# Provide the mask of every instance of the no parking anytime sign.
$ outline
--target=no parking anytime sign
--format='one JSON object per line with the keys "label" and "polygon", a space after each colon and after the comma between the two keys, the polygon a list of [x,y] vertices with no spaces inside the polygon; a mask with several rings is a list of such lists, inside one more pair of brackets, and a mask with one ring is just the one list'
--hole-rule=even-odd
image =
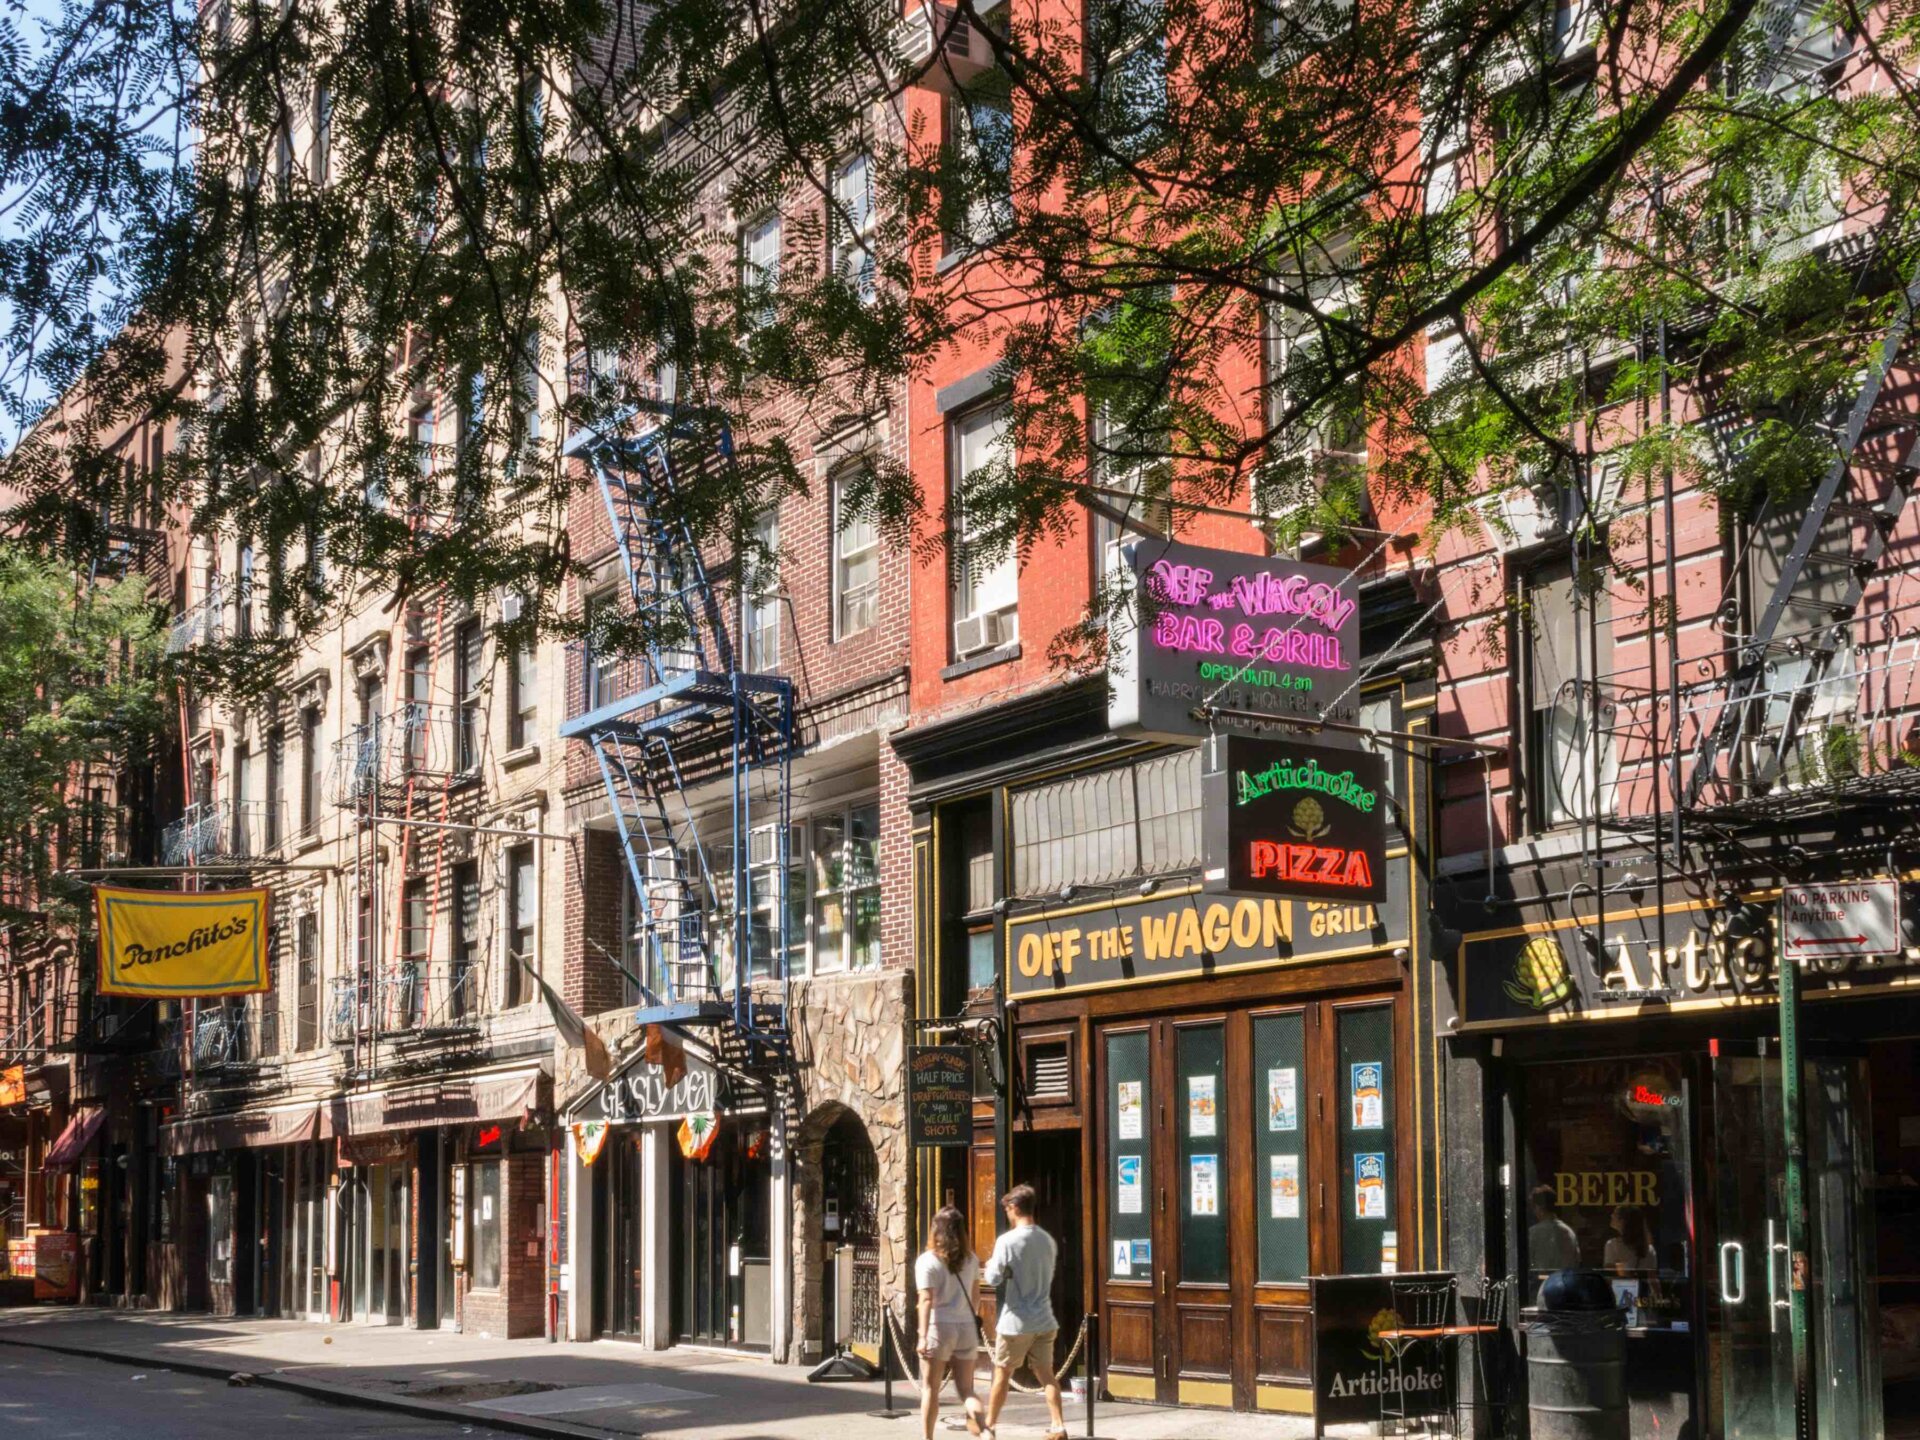
{"label": "no parking anytime sign", "polygon": [[1894,956],[1901,952],[1899,882],[1890,879],[1788,887],[1782,893],[1780,904],[1781,947],[1785,956],[1796,960],[1829,957],[1862,958]]}

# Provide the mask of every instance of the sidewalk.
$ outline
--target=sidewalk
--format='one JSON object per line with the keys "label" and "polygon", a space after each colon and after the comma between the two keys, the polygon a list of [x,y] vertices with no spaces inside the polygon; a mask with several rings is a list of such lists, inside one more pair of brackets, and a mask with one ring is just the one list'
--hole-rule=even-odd
{"label": "sidewalk", "polygon": [[[807,1384],[804,1369],[714,1352],[681,1349],[655,1353],[616,1341],[553,1345],[541,1340],[506,1341],[408,1329],[61,1308],[0,1309],[0,1343],[37,1346],[157,1368],[191,1369],[222,1376],[245,1371],[265,1383],[348,1404],[370,1405],[545,1437],[697,1437],[701,1440],[917,1440],[917,1419],[875,1419],[883,1401],[880,1384]],[[1102,1402],[1095,1413],[1099,1440],[1298,1440],[1311,1430],[1301,1418],[1243,1415]],[[1045,1409],[1038,1397],[1013,1396],[999,1431],[1008,1440],[1037,1437],[1045,1430]],[[909,1383],[894,1386],[894,1407],[911,1411],[918,1395]],[[1075,1440],[1086,1434],[1085,1415],[1069,1406],[1068,1425]],[[945,1413],[958,1413],[947,1389]]]}

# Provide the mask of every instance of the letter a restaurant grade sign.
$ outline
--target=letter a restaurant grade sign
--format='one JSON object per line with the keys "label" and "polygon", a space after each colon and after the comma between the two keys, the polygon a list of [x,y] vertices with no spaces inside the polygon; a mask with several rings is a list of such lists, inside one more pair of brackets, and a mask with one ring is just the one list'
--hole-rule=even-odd
{"label": "letter a restaurant grade sign", "polygon": [[270,892],[266,889],[189,893],[95,886],[101,993],[164,998],[204,997],[265,992],[271,987],[265,958]]}

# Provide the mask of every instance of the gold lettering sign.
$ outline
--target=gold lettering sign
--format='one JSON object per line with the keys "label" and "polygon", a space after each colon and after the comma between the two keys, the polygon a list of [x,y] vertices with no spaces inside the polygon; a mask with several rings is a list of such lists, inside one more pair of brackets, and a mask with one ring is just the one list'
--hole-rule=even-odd
{"label": "gold lettering sign", "polygon": [[188,893],[95,886],[101,993],[170,998],[202,997],[266,992],[270,988],[265,949],[271,892],[265,889]]}
{"label": "gold lettering sign", "polygon": [[1561,1171],[1554,1174],[1553,1185],[1556,1208],[1607,1208],[1619,1206],[1648,1207],[1657,1204],[1657,1173],[1650,1171]]}

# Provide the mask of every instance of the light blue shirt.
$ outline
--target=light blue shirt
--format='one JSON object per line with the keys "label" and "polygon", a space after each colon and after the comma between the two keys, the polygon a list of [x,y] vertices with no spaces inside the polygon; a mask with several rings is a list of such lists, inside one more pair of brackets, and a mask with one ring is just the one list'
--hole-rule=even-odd
{"label": "light blue shirt", "polygon": [[1057,1258],[1057,1246],[1052,1237],[1036,1225],[1016,1225],[998,1237],[983,1275],[988,1285],[1000,1288],[1000,1300],[996,1328],[999,1335],[1041,1334],[1059,1329],[1050,1298]]}

